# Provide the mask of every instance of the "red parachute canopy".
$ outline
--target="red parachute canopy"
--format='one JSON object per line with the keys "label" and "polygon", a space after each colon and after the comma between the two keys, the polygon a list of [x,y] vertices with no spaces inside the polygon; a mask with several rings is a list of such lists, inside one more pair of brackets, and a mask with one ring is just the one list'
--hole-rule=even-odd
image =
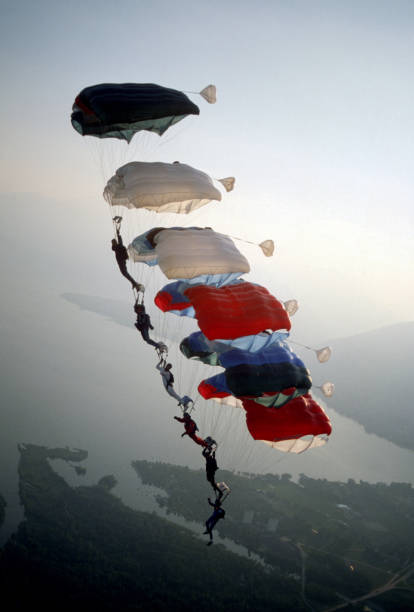
{"label": "red parachute canopy", "polygon": [[283,305],[264,287],[247,282],[242,282],[237,284],[217,288],[212,286],[200,285],[187,289],[184,293],[189,299],[194,308],[200,329],[209,340],[220,339],[234,339],[243,336],[254,335],[268,329],[273,330],[285,329],[290,330],[291,325],[288,314]]}
{"label": "red parachute canopy", "polygon": [[243,406],[246,411],[246,422],[250,433],[255,440],[263,440],[271,442],[300,438],[306,436],[330,435],[332,429],[329,418],[324,411],[310,395],[309,393],[291,400],[279,408],[268,408],[261,406],[253,400],[243,399]]}

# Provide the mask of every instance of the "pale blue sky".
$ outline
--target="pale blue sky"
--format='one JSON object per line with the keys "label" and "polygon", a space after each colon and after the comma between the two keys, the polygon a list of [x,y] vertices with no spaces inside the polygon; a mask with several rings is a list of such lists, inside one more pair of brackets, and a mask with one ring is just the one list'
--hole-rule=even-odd
{"label": "pale blue sky", "polygon": [[[413,233],[414,5],[412,1],[312,1],[186,1],[0,0],[1,141],[0,154],[0,320],[3,406],[0,487],[10,506],[17,497],[16,442],[87,447],[102,473],[114,473],[133,458],[155,458],[200,467],[197,445],[183,443],[172,414],[176,407],[161,387],[153,350],[142,342],[132,326],[131,290],[118,271],[110,246],[112,227],[102,192],[106,181],[119,165],[133,159],[186,162],[217,177],[236,175],[236,189],[221,202],[201,209],[193,222],[256,241],[272,237],[276,243],[276,256],[269,261],[254,248],[237,243],[252,263],[251,279],[268,287],[278,298],[298,298],[301,307],[292,321],[292,339],[319,347],[329,340],[413,319]],[[210,82],[217,85],[218,101],[213,107],[193,96],[202,114],[179,123],[161,139],[154,135],[134,138],[131,146],[80,137],[70,126],[70,112],[75,95],[88,84],[111,82],[152,82],[184,90],[199,90]],[[338,387],[327,408],[335,429],[328,446],[311,454],[290,457],[266,453],[252,442],[220,445],[220,466],[311,474],[318,477],[408,480],[413,471],[410,453],[382,444],[331,411],[337,397],[347,391]],[[131,315],[130,330],[64,299],[64,294],[105,298],[124,302]],[[220,435],[220,421],[204,402],[197,405],[196,418],[202,434]],[[179,393],[189,393],[183,373],[190,366],[173,346],[170,354]],[[309,352],[306,361],[317,386],[326,379]],[[247,436],[241,413],[236,416],[240,434]],[[210,373],[192,374],[194,385]],[[169,321],[179,331],[181,322]],[[107,163],[103,173],[98,162]]]}
{"label": "pale blue sky", "polygon": [[[252,266],[251,278],[262,283],[282,298],[297,297],[302,306],[294,321],[294,329],[304,341],[346,335],[413,318],[413,130],[414,6],[412,2],[350,1],[221,2],[105,1],[0,2],[2,90],[0,192],[34,193],[73,208],[74,226],[66,229],[76,242],[76,222],[90,225],[91,242],[105,253],[111,228],[101,195],[105,180],[90,154],[92,146],[71,129],[69,118],[74,96],[86,85],[102,82],[153,82],[185,90],[198,90],[212,81],[218,88],[218,103],[210,107],[198,98],[201,116],[181,123],[163,139],[150,135],[145,151],[138,140],[130,150],[131,158],[170,161],[179,159],[219,177],[234,174],[237,179],[236,189],[219,207],[205,208],[198,220],[220,230],[255,240],[274,237],[278,255],[270,262],[247,250]],[[91,275],[90,292],[97,295],[101,287]],[[67,291],[77,290],[69,269]],[[114,269],[108,267],[108,278],[114,277]],[[115,283],[111,297],[118,293]]]}

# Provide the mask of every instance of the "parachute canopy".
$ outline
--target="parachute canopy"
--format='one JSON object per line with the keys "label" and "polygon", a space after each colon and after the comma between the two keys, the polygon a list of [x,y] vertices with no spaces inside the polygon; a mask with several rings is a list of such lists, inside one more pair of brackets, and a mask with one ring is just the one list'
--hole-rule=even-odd
{"label": "parachute canopy", "polygon": [[[157,263],[165,275],[170,279],[178,278],[189,279],[203,275],[216,275],[237,273],[242,274],[250,271],[250,267],[246,258],[238,251],[233,242],[228,236],[216,232],[209,228],[156,228],[136,238],[129,247],[128,251],[131,258],[135,262]],[[151,254],[153,254],[152,262],[148,261]]]}
{"label": "parachute canopy", "polygon": [[141,130],[146,130],[162,135],[169,127],[191,114],[198,115],[199,109],[183,92],[153,84],[144,84],[130,83],[118,84],[108,83],[87,87],[80,92],[73,105],[71,120],[74,129],[84,136],[89,135],[101,138],[116,138],[130,142],[135,133]]}
{"label": "parachute canopy", "polygon": [[255,401],[243,399],[243,406],[246,411],[246,422],[250,433],[255,440],[274,442],[296,439],[306,436],[329,436],[332,428],[328,417],[324,411],[310,395],[306,394],[291,400],[278,409],[260,407]]}
{"label": "parachute canopy", "polygon": [[[210,341],[200,332],[195,332],[181,341],[180,346],[180,350],[188,359],[195,359],[210,365],[222,365],[222,356],[225,352],[234,349],[238,349],[241,353],[246,352],[253,356],[257,352],[262,351],[277,342],[282,342],[288,336],[288,332],[280,332],[278,331],[271,334],[265,333],[241,337],[233,340],[220,340]],[[186,316],[195,316],[191,313],[186,313]]]}
{"label": "parachute canopy", "polygon": [[246,395],[233,395],[227,384],[226,378],[224,374],[220,374],[205,380],[199,384],[198,389],[201,396],[205,399],[213,399],[222,403],[230,401],[231,406],[236,401],[243,402],[248,400],[257,404],[259,409],[264,407],[277,409],[293,399],[309,392],[309,386],[305,387],[295,387],[295,386],[267,391],[260,391],[260,396],[256,390],[256,394]]}
{"label": "parachute canopy", "polygon": [[[302,360],[294,353],[286,342],[276,340],[272,345],[253,353],[248,351],[233,348],[218,354],[202,355],[202,360],[210,359],[212,365],[217,364],[225,368],[225,372],[212,377],[202,382],[199,387],[200,394],[204,397],[214,397],[216,389],[220,393],[227,391],[236,397],[250,396],[259,397],[265,394],[274,394],[286,389],[294,388],[304,393],[311,388],[312,382],[309,371],[305,366]],[[187,356],[194,348],[198,353],[199,344],[199,336],[193,334],[182,341],[180,348]],[[263,405],[270,405],[268,401]],[[287,395],[291,395],[290,391]]]}
{"label": "parachute canopy", "polygon": [[[258,334],[264,330],[290,329],[290,322],[289,317],[282,304],[263,287],[241,280],[236,280],[229,284],[219,287],[203,284],[199,284],[185,288],[184,283],[172,283],[163,288],[155,297],[155,303],[163,312],[171,311],[175,314],[197,317],[200,329],[209,340],[224,339],[234,339],[251,335]],[[175,288],[183,285],[184,289],[176,293]]]}
{"label": "parachute canopy", "polygon": [[209,340],[222,339],[234,339],[243,336],[258,334],[266,329],[273,330],[285,329],[289,330],[291,325],[288,314],[282,304],[263,287],[249,282],[242,281],[238,283],[218,288],[202,285],[191,287],[184,292],[194,308],[199,327],[203,333]]}
{"label": "parachute canopy", "polygon": [[139,209],[143,208],[157,212],[169,212],[187,214],[213,200],[221,201],[222,197],[221,193],[214,185],[212,180],[207,174],[188,165],[180,163],[171,164],[160,162],[139,162],[135,161],[118,168],[115,175],[108,181],[103,195],[110,205]]}
{"label": "parachute canopy", "polygon": [[282,363],[267,363],[259,365],[242,364],[228,368],[225,372],[211,377],[200,383],[199,390],[200,394],[207,399],[214,396],[216,389],[221,393],[227,392],[239,398],[247,396],[259,397],[264,393],[274,394],[290,388],[301,389],[304,393],[311,388],[311,379],[309,371],[305,368],[289,362]]}
{"label": "parachute canopy", "polygon": [[219,365],[225,368],[236,366],[243,364],[254,365],[262,365],[268,363],[277,363],[290,362],[301,367],[305,367],[303,361],[296,355],[288,344],[283,336],[281,337],[276,333],[271,335],[262,334],[270,341],[260,348],[248,346],[244,348],[240,346],[231,346],[220,341],[210,341],[200,332],[195,332],[182,340],[180,344],[180,350],[188,359],[196,359],[210,365]]}

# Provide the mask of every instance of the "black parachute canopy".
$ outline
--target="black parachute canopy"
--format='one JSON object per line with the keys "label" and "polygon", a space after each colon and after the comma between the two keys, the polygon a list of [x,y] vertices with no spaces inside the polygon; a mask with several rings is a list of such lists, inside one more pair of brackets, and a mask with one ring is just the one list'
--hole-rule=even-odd
{"label": "black parachute canopy", "polygon": [[135,133],[141,130],[151,131],[161,135],[171,126],[190,114],[199,115],[199,109],[183,92],[153,84],[147,84],[126,83],[124,84],[100,84],[88,87],[82,90],[76,98],[72,110],[71,121],[74,129],[84,136],[89,135],[101,138],[116,138],[130,141]]}

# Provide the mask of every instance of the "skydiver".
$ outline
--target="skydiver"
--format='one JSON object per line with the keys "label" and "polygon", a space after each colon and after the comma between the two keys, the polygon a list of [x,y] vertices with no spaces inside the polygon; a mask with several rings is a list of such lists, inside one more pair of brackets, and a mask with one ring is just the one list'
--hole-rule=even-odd
{"label": "skydiver", "polygon": [[136,329],[141,333],[141,335],[145,342],[153,346],[159,350],[161,347],[161,343],[154,342],[149,336],[149,329],[153,330],[154,328],[151,323],[150,316],[146,313],[144,304],[139,304],[137,300],[134,306],[134,310],[137,316],[135,324]]}
{"label": "skydiver", "polygon": [[205,439],[205,443],[206,441],[208,448],[209,446],[209,452],[211,453],[212,451],[217,449],[217,443],[211,436],[207,436]]}
{"label": "skydiver", "polygon": [[181,398],[176,392],[173,387],[174,377],[171,371],[172,366],[171,362],[167,364],[165,358],[161,357],[159,362],[156,366],[162,378],[164,386],[168,394],[179,402],[181,402]]}
{"label": "skydiver", "polygon": [[218,487],[215,481],[215,473],[218,469],[217,462],[215,456],[215,450],[211,450],[210,446],[203,449],[202,454],[206,461],[206,480],[210,483],[212,487],[215,492],[216,496],[218,495],[218,499],[221,499],[223,493]]}
{"label": "skydiver", "polygon": [[177,405],[182,407],[184,412],[187,412],[188,410],[192,410],[194,406],[194,402],[193,401],[189,396],[185,395],[180,399],[179,404]]}
{"label": "skydiver", "polygon": [[210,540],[207,545],[211,545],[213,542],[213,538],[212,531],[217,522],[225,517],[225,510],[221,507],[221,503],[220,499],[216,499],[213,504],[208,497],[208,504],[214,508],[213,512],[211,515],[207,520],[205,524],[206,528],[205,534],[209,534]]}
{"label": "skydiver", "polygon": [[183,418],[178,417],[174,415],[174,419],[180,422],[184,423],[185,430],[181,437],[188,435],[195,443],[204,447],[207,447],[207,443],[203,439],[196,435],[196,431],[198,431],[198,428],[194,420],[190,417],[189,413],[185,412],[184,411]]}
{"label": "skydiver", "polygon": [[134,279],[128,272],[126,263],[128,259],[128,253],[126,248],[123,243],[122,237],[120,233],[120,225],[122,217],[117,216],[113,218],[115,223],[116,235],[116,239],[114,238],[111,242],[118,266],[122,275],[130,281],[133,287],[137,292],[142,291],[143,287],[140,283],[137,283]]}

